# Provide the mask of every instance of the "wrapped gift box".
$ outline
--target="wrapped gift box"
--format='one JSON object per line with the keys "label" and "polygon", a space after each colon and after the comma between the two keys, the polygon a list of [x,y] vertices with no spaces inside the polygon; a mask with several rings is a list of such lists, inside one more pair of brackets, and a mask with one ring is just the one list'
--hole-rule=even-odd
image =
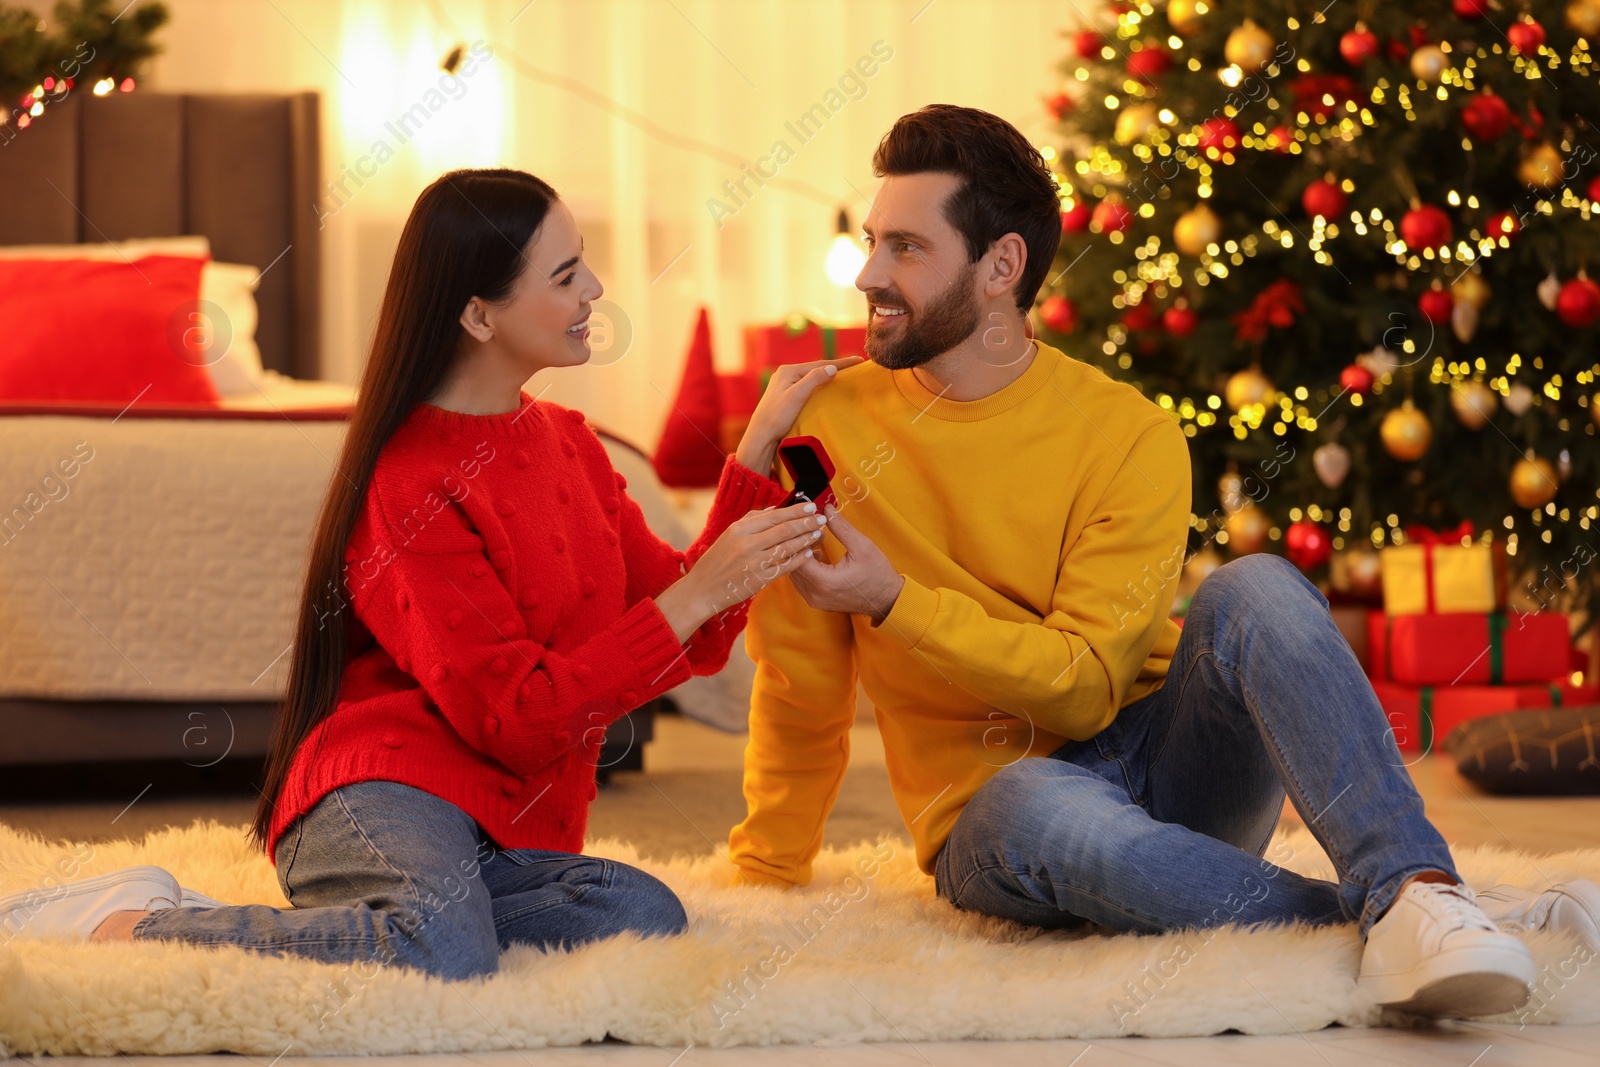
{"label": "wrapped gift box", "polygon": [[1471,685],[1412,686],[1376,679],[1372,684],[1401,749],[1410,752],[1432,752],[1457,724],[1522,708],[1580,705],[1600,701],[1600,686],[1574,686],[1564,679],[1544,684],[1505,686]]}
{"label": "wrapped gift box", "polygon": [[1371,677],[1413,685],[1493,685],[1539,682],[1571,671],[1569,628],[1565,615],[1555,612],[1517,613],[1450,613],[1396,616],[1373,610],[1367,617],[1368,670]]}
{"label": "wrapped gift box", "polygon": [[1386,548],[1380,552],[1384,608],[1390,615],[1413,615],[1431,613],[1491,613],[1504,603],[1505,578],[1504,545],[1494,542],[1460,543],[1464,537],[1471,537],[1470,523],[1443,534],[1416,528],[1406,530],[1407,543]]}
{"label": "wrapped gift box", "polygon": [[721,447],[726,454],[735,452],[747,428],[760,396],[760,384],[754,376],[746,373],[726,374],[718,373],[715,378],[718,389],[720,415]]}
{"label": "wrapped gift box", "polygon": [[827,358],[832,359],[864,355],[866,327],[826,327],[805,319],[793,323],[768,326],[746,326],[744,332],[745,370],[757,378],[764,389],[766,377],[778,366]]}

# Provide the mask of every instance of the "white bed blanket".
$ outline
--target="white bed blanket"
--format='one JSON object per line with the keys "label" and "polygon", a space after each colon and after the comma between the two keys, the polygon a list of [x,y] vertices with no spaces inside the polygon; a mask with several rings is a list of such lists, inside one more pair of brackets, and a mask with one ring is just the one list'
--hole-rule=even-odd
{"label": "white bed blanket", "polygon": [[346,430],[342,421],[180,419],[7,416],[0,423],[0,697],[149,700],[270,700],[279,697],[287,679],[289,642],[314,523]]}

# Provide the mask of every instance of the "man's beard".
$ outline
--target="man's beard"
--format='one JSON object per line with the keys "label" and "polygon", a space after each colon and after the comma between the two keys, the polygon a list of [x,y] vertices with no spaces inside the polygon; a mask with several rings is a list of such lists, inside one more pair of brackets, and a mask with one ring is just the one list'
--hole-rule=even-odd
{"label": "man's beard", "polygon": [[[885,339],[877,315],[873,313],[866,336],[865,354],[877,364],[888,369],[909,369],[922,365],[966,340],[976,330],[980,320],[979,304],[972,291],[977,264],[968,262],[948,287],[936,297],[919,313],[907,312],[897,338]],[[904,299],[888,290],[868,292],[869,301],[877,304],[879,291],[885,296],[882,306],[905,307]]]}

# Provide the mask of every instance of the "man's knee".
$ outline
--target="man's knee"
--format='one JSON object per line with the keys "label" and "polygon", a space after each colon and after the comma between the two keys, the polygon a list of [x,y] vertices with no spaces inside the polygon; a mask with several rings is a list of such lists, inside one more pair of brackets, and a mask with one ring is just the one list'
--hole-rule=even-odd
{"label": "man's knee", "polygon": [[1282,606],[1289,595],[1307,592],[1321,596],[1294,565],[1285,558],[1271,553],[1261,552],[1239,557],[1220,566],[1204,579],[1196,591],[1190,607],[1190,613],[1219,609],[1237,610],[1242,606],[1255,605],[1264,608]]}

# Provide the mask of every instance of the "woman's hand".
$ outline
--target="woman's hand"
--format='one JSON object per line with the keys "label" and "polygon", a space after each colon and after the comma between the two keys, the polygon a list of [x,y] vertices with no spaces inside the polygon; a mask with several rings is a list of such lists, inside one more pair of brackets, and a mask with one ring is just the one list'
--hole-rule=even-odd
{"label": "woman's hand", "polygon": [[681,643],[710,617],[750,597],[771,582],[804,564],[813,555],[811,547],[818,541],[827,518],[816,513],[815,503],[803,502],[787,507],[753,511],[734,521],[698,559],[688,573],[657,596],[656,601]]}
{"label": "woman's hand", "polygon": [[778,443],[793,425],[805,403],[812,393],[831,379],[837,371],[863,362],[862,356],[853,356],[832,360],[818,360],[805,363],[782,365],[773,372],[736,452],[738,463],[762,475],[771,473]]}

